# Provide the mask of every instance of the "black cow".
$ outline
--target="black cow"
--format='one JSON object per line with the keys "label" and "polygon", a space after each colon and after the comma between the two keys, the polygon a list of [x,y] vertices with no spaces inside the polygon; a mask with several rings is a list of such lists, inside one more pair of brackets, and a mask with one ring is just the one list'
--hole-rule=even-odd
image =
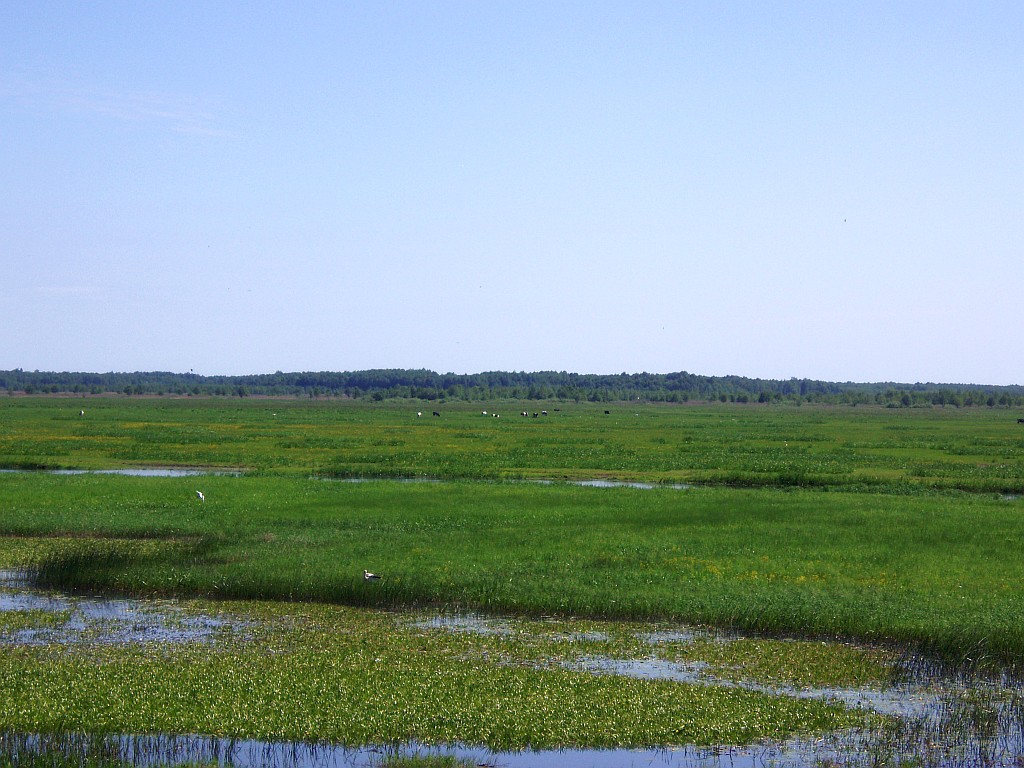
{"label": "black cow", "polygon": [[440,417],[441,414],[439,412],[435,411],[433,411],[433,416],[436,417]]}
{"label": "black cow", "polygon": [[1024,418],[1018,418],[1017,421],[1018,424],[1024,424]]}

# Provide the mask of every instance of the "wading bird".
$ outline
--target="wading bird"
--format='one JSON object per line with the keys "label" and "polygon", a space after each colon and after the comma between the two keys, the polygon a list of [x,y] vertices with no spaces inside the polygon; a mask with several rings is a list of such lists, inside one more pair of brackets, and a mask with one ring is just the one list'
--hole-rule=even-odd
{"label": "wading bird", "polygon": [[370,572],[364,569],[363,572],[364,581],[376,581],[381,579],[381,576]]}
{"label": "wading bird", "polygon": [[205,502],[205,497],[202,491],[196,490],[196,494],[198,498],[201,502]]}

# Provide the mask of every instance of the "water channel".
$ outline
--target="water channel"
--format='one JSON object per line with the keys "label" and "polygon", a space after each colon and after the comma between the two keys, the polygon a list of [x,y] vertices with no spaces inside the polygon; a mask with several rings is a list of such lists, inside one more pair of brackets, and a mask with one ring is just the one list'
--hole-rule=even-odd
{"label": "water channel", "polygon": [[[56,475],[84,475],[93,474],[138,477],[153,477],[176,478],[212,476],[239,476],[244,473],[240,470],[210,470],[199,468],[158,467],[141,468],[97,469],[0,469],[0,473],[42,473]],[[684,490],[693,486],[681,483],[665,484],[598,479],[560,481],[570,485],[601,488],[665,489]],[[352,483],[383,482],[414,483],[442,483],[446,480],[429,477],[345,477],[341,478],[319,477],[318,479]],[[559,481],[543,480],[510,481],[505,482],[527,482],[548,485],[554,484]]]}
{"label": "water channel", "polygon": [[164,467],[146,467],[144,468],[88,469],[26,469],[8,468],[0,469],[0,473],[39,473],[57,475],[114,475],[136,477],[154,477],[173,478],[215,476],[237,476],[243,473],[239,470],[213,470],[198,468]]}

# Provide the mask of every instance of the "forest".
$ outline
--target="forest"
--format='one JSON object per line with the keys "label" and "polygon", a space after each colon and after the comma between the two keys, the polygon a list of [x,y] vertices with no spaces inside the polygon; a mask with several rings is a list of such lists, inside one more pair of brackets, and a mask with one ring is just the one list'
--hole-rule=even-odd
{"label": "forest", "polygon": [[532,372],[498,371],[469,374],[439,373],[423,369],[378,369],[344,372],[277,372],[270,374],[204,376],[193,373],[153,372],[47,372],[16,369],[0,371],[0,392],[11,394],[48,394],[247,397],[252,396],[371,399],[412,399],[433,401],[547,400],[605,402],[636,400],[679,403],[691,402],[869,404],[891,407],[955,406],[1016,407],[1024,406],[1024,386],[881,382],[875,383],[833,382],[794,378],[778,380],[728,376],[704,376],[683,371],[663,374],[648,373],[590,374],[548,371]]}

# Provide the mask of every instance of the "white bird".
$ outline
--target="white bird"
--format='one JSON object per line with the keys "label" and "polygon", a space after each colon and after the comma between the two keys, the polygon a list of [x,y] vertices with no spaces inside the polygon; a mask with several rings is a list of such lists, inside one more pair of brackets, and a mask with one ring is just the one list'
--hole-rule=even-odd
{"label": "white bird", "polygon": [[196,490],[196,494],[198,498],[201,502],[205,502],[205,497],[202,491]]}
{"label": "white bird", "polygon": [[381,576],[370,572],[364,569],[363,572],[363,576],[365,581],[373,581],[380,580]]}

